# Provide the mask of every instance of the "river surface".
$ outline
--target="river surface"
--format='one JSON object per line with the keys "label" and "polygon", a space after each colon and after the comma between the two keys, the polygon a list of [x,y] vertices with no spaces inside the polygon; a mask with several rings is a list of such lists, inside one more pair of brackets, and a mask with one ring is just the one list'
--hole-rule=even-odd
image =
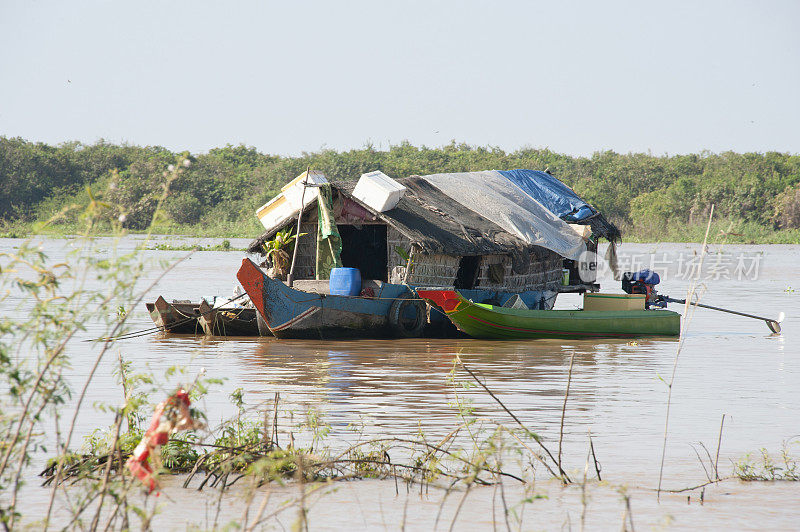
{"label": "river surface", "polygon": [[[160,375],[174,363],[188,367],[188,380],[201,369],[227,380],[197,405],[207,413],[210,426],[235,412],[227,396],[239,387],[249,408],[272,403],[276,391],[286,411],[297,417],[314,407],[332,427],[331,441],[348,441],[354,423],[371,435],[412,437],[422,431],[431,440],[441,439],[458,425],[450,374],[455,354],[483,378],[499,399],[550,447],[556,449],[570,359],[575,357],[564,425],[564,465],[575,480],[584,476],[590,432],[604,481],[588,483],[584,508],[580,483],[564,487],[541,472],[534,492],[543,496],[524,506],[522,530],[580,529],[582,513],[587,529],[620,530],[625,509],[622,492],[628,493],[633,521],[637,529],[746,529],[795,530],[800,528],[800,482],[726,482],[706,487],[701,506],[699,491],[656,496],[670,376],[679,342],[672,340],[491,341],[459,339],[292,341],[269,338],[220,338],[151,334],[119,342],[96,374],[78,421],[76,440],[111,423],[111,416],[91,408],[95,402],[119,403],[122,393],[112,374],[119,353],[138,370]],[[689,325],[679,357],[672,397],[663,485],[670,490],[702,484],[707,477],[694,449],[704,455],[700,442],[715,454],[723,413],[725,419],[719,455],[720,475],[731,474],[734,462],[765,447],[776,459],[787,441],[789,452],[800,459],[800,260],[800,246],[711,246],[702,274],[705,303],[771,317],[785,311],[782,335],[773,335],[761,321],[699,309]],[[366,480],[337,484],[310,496],[309,529],[432,529],[445,492],[441,490],[397,489],[393,481]],[[144,300],[152,301],[160,294],[169,300],[232,295],[242,252],[195,252],[149,289]],[[663,274],[659,292],[685,298],[691,265],[697,263],[698,244],[625,244],[619,249],[623,265],[650,266]],[[155,522],[158,529],[212,528],[217,491],[182,489],[180,478],[166,478],[160,505],[165,506]],[[460,509],[453,529],[506,529],[493,487],[472,488]],[[462,399],[471,400],[481,421],[513,426],[513,420],[485,393],[474,387],[458,392]],[[95,343],[72,342],[70,381],[78,389],[98,353]],[[50,493],[29,476],[20,510],[32,522],[44,506]],[[158,278],[157,260],[175,261],[186,251],[143,251],[154,266],[139,284],[144,288]],[[223,499],[219,524],[239,520],[244,502],[235,491]],[[463,492],[446,499],[437,527],[449,529]],[[131,329],[146,329],[153,325],[142,303],[130,315]],[[43,241],[53,259],[60,259],[73,244],[69,239]],[[297,488],[290,485],[275,488],[269,509],[297,494]],[[271,528],[291,527],[298,517],[290,511],[269,522]],[[556,308],[580,307],[580,295],[561,295]],[[620,292],[619,284],[601,267],[603,291]],[[524,497],[519,489],[509,485],[506,495],[511,506]],[[90,324],[80,340],[103,334],[101,326]],[[3,238],[0,251],[12,251],[21,241]],[[205,241],[167,237],[156,241],[170,244]],[[10,298],[0,304],[7,313],[21,302]],[[121,244],[130,249],[140,237],[130,237]],[[232,240],[233,247],[245,247],[246,241]]]}

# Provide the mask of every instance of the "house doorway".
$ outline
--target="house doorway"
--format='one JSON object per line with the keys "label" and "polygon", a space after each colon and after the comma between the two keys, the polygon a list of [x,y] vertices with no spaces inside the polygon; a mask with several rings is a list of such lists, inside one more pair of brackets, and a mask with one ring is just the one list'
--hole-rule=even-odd
{"label": "house doorway", "polygon": [[362,279],[388,281],[387,226],[383,225],[364,225],[358,228],[352,225],[337,225],[342,242],[341,260],[344,267],[359,268]]}
{"label": "house doorway", "polygon": [[459,289],[471,289],[476,287],[478,283],[478,278],[481,256],[463,256],[460,260],[454,284],[454,288]]}

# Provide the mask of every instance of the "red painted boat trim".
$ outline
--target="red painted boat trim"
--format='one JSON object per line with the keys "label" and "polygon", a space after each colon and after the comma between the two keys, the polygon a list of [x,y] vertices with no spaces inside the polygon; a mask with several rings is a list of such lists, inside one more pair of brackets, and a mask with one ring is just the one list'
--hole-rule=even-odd
{"label": "red painted boat trim", "polygon": [[447,314],[451,313],[457,309],[461,302],[460,296],[455,291],[449,290],[418,290],[417,293],[422,298],[432,301],[444,310]]}
{"label": "red painted boat trim", "polygon": [[241,266],[237,273],[237,278],[257,310],[263,314],[264,308],[263,290],[264,286],[263,274],[259,268],[248,258],[243,258]]}

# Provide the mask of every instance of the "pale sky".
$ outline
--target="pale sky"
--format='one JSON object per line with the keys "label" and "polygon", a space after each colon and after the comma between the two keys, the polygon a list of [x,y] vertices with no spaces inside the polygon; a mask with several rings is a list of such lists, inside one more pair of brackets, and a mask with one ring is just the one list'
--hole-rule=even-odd
{"label": "pale sky", "polygon": [[711,150],[800,152],[800,1],[603,1],[494,2],[202,1],[98,1],[0,0],[0,135],[53,143],[74,140],[91,143],[99,139],[202,152],[214,147],[242,143],[268,153],[294,155],[306,150],[359,148],[369,141],[380,148],[406,140],[416,145],[441,146],[451,140],[512,150],[528,145],[580,156],[608,148],[620,152],[684,153]]}

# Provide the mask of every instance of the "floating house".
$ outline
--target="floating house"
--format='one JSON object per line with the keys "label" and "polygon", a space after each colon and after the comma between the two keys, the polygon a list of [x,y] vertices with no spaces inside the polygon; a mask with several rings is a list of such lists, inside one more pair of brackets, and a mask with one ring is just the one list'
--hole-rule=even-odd
{"label": "floating house", "polygon": [[[358,332],[419,336],[436,317],[414,295],[414,288],[454,288],[473,301],[546,310],[551,309],[559,292],[596,291],[593,256],[599,237],[614,241],[621,237],[617,228],[550,173],[526,170],[438,174],[392,179],[378,171],[366,174],[356,181],[328,181],[321,172],[310,172],[295,179],[257,213],[267,231],[249,245],[248,252],[265,255],[265,245],[281,231],[295,230],[300,214],[300,228],[292,284],[271,277],[247,258],[238,278],[276,337],[351,336]],[[341,242],[341,266],[358,269],[362,280],[362,292],[338,301],[329,291],[326,271],[319,271],[320,212],[334,220]],[[402,317],[414,314],[411,328],[402,326]],[[319,201],[326,201],[329,210],[318,209]],[[397,304],[398,297],[407,301],[404,305]],[[320,200],[324,188],[327,200]]]}

